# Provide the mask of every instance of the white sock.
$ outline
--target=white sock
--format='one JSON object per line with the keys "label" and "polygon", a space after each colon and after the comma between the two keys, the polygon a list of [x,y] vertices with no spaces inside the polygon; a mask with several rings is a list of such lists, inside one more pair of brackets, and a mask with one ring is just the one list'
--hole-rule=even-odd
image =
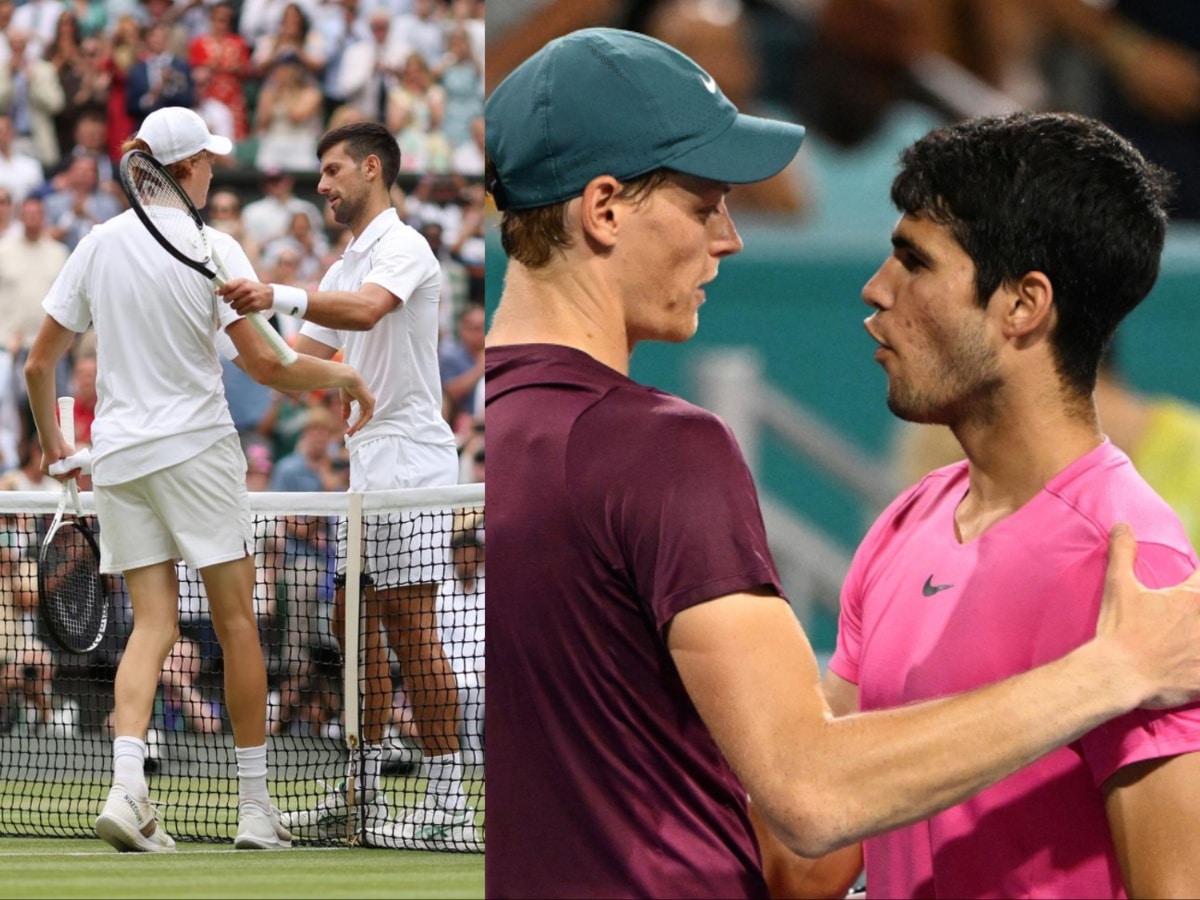
{"label": "white sock", "polygon": [[145,779],[144,768],[146,745],[141,739],[121,736],[113,740],[113,765],[114,785],[122,787],[137,800],[144,801],[148,799],[148,787]]}
{"label": "white sock", "polygon": [[239,805],[245,803],[254,803],[266,809],[270,808],[271,803],[267,785],[268,772],[267,761],[267,749],[265,744],[260,746],[247,748],[235,748],[239,786]]}
{"label": "white sock", "polygon": [[462,788],[463,776],[463,766],[461,752],[437,757],[426,757],[423,764],[427,781],[427,798],[441,808],[456,811],[464,811],[466,803]]}
{"label": "white sock", "polygon": [[381,771],[382,745],[364,745],[362,749],[361,768],[359,775],[359,796],[363,802],[368,802],[374,799],[379,788]]}

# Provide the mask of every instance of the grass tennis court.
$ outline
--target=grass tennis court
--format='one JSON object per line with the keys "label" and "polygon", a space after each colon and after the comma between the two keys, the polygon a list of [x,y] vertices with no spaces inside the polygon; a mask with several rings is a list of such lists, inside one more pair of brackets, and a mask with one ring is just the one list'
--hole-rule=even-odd
{"label": "grass tennis court", "polygon": [[231,843],[222,845],[180,843],[176,854],[118,854],[98,839],[0,839],[0,897],[25,898],[243,898],[483,898],[483,855],[475,854],[403,852],[342,848],[305,848],[270,852],[234,851]]}

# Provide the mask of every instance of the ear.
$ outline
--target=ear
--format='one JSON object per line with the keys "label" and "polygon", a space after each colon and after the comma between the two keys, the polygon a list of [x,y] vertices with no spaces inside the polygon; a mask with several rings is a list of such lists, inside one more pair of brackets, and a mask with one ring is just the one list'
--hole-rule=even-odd
{"label": "ear", "polygon": [[1053,325],[1055,318],[1053,286],[1048,276],[1039,271],[1030,271],[1019,277],[1013,285],[1000,288],[1005,303],[1004,314],[1004,332],[1009,337],[1026,338],[1047,330]]}
{"label": "ear", "polygon": [[611,248],[615,243],[618,230],[621,203],[618,198],[622,184],[612,176],[604,175],[592,179],[583,190],[579,212],[582,228],[587,239],[605,248]]}
{"label": "ear", "polygon": [[369,181],[381,176],[382,165],[378,156],[373,154],[368,154],[363,161],[363,174],[365,179]]}

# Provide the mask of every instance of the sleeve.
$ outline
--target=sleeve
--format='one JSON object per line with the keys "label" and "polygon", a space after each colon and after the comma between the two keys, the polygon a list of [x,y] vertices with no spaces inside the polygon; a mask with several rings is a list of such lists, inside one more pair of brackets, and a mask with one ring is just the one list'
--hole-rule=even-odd
{"label": "sleeve", "polygon": [[369,272],[363,279],[363,284],[370,283],[379,285],[395,296],[403,304],[416,296],[420,287],[432,288],[431,296],[437,298],[440,294],[440,267],[431,252],[405,247],[400,240],[390,241],[376,254]]}
{"label": "sleeve", "polygon": [[835,650],[829,662],[829,668],[840,677],[849,682],[857,685],[859,680],[862,640],[865,560],[871,558],[871,554],[865,551],[866,544],[865,540],[855,554],[841,590],[837,637]]}
{"label": "sleeve", "polygon": [[65,264],[54,281],[42,303],[43,311],[61,325],[77,333],[84,333],[92,322],[91,305],[86,283],[86,276],[95,247],[95,237],[91,233],[82,239],[75,251],[68,256]]}
{"label": "sleeve", "polygon": [[[617,391],[618,397],[602,401],[579,420],[567,444],[568,488],[582,530],[589,534],[599,553],[645,603],[660,632],[681,610],[733,593],[768,586],[779,596],[785,596],[771,555],[754,482],[731,430],[716,416],[678,400],[659,402],[654,409],[630,412],[629,404],[644,404],[648,395],[632,398],[633,391]],[[631,416],[647,424],[632,435],[627,427]],[[610,452],[597,453],[597,447],[608,447]]]}
{"label": "sleeve", "polygon": [[[1105,723],[1082,737],[1079,743],[1096,785],[1100,785],[1119,769],[1135,762],[1200,751],[1200,703],[1169,710],[1138,709]],[[1159,544],[1139,544],[1135,569],[1136,576],[1146,587],[1157,588],[1175,585],[1185,579],[1195,568],[1194,561],[1176,549]]]}

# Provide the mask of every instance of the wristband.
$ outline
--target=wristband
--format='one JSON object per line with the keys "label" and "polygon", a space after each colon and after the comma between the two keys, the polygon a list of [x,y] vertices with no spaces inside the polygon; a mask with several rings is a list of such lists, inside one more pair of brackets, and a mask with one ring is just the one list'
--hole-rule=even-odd
{"label": "wristband", "polygon": [[271,283],[273,295],[272,306],[272,311],[296,317],[303,318],[308,304],[307,292],[305,289],[286,285]]}

